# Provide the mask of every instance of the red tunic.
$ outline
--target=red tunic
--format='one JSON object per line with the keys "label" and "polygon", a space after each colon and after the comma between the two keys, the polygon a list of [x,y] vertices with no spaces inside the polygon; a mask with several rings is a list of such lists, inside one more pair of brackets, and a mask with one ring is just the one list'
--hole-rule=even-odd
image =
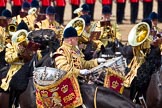
{"label": "red tunic", "polygon": [[85,0],[85,3],[88,4],[95,4],[96,0]]}
{"label": "red tunic", "polygon": [[7,0],[0,0],[0,7],[5,7],[6,5]]}
{"label": "red tunic", "polygon": [[131,3],[138,3],[140,1],[138,0],[130,0]]}
{"label": "red tunic", "polygon": [[55,0],[56,2],[56,6],[65,6],[66,5],[66,1],[64,0]]}
{"label": "red tunic", "polygon": [[80,5],[80,0],[70,0],[70,3],[74,5]]}
{"label": "red tunic", "polygon": [[102,0],[102,5],[108,5],[112,4],[112,1],[114,0]]}
{"label": "red tunic", "polygon": [[51,6],[51,0],[41,0],[42,4],[42,6]]}
{"label": "red tunic", "polygon": [[26,0],[30,3],[33,1],[31,0]]}
{"label": "red tunic", "polygon": [[11,0],[13,1],[13,5],[16,6],[21,6],[23,2],[23,0]]}
{"label": "red tunic", "polygon": [[143,2],[153,2],[153,0],[143,0]]}
{"label": "red tunic", "polygon": [[116,0],[118,4],[119,3],[125,3],[127,1],[125,0]]}

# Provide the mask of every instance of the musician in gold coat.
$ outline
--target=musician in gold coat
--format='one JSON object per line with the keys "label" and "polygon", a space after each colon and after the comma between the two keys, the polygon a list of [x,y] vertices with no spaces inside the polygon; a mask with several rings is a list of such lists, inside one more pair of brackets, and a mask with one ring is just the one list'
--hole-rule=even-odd
{"label": "musician in gold coat", "polygon": [[[111,24],[110,20],[111,22],[110,16],[111,18],[111,11],[109,6],[103,6],[102,11],[102,17],[100,21],[98,21],[96,29],[97,30],[101,31],[101,34],[100,39],[103,43],[105,47],[108,45],[108,42],[114,42],[115,39],[119,39],[117,40],[121,41],[121,34],[120,34],[118,29],[116,23],[115,24]],[[103,22],[103,26],[102,24]]]}
{"label": "musician in gold coat", "polygon": [[[129,73],[125,76],[124,86],[126,87],[130,87],[131,84],[135,76],[137,76],[137,71],[140,66],[145,62],[146,57],[150,52],[151,45],[155,46],[154,44],[152,35],[149,33],[151,33],[149,28],[152,28],[152,24],[150,19],[146,19],[142,20],[142,22],[136,25],[132,29],[134,29],[134,31],[132,30],[131,34],[129,34],[128,39],[129,44],[131,45],[133,49],[133,53],[134,57],[133,58],[128,66],[130,69]],[[137,30],[137,31],[135,30],[136,28]]]}
{"label": "musician in gold coat", "polygon": [[54,30],[56,34],[58,39],[61,41],[62,39],[63,26],[60,26],[60,25],[55,19],[56,12],[54,7],[50,6],[46,9],[46,19],[36,23],[35,26],[35,28],[40,29],[50,29]]}
{"label": "musician in gold coat", "polygon": [[20,13],[18,13],[20,14],[12,18],[16,19],[16,23],[19,24],[20,23],[22,19],[28,15],[28,12],[30,8],[30,4],[26,1],[24,2],[23,2]]}
{"label": "musician in gold coat", "polygon": [[0,20],[2,20],[0,26],[2,26],[2,31],[5,31],[4,36],[3,36],[5,40],[5,44],[12,42],[11,41],[11,37],[12,35],[10,33],[9,26],[10,24],[14,24],[14,20],[12,19],[12,15],[10,10],[6,9],[2,11],[2,15],[0,16],[2,16]]}
{"label": "musician in gold coat", "polygon": [[[153,38],[154,42],[159,45],[161,52],[162,50],[162,43],[161,45],[162,41],[162,28],[161,30],[158,26],[158,14],[155,12],[151,12],[153,13],[150,13],[149,17],[152,23],[151,33],[153,36]],[[155,42],[155,41],[156,41],[157,42]]]}
{"label": "musician in gold coat", "polygon": [[95,57],[95,53],[96,54],[101,50],[101,46],[104,44],[99,40],[98,39],[99,36],[97,36],[101,34],[100,33],[95,35],[96,34],[93,35],[90,33],[95,32],[96,22],[91,23],[90,19],[91,21],[91,19],[89,15],[82,15],[81,18],[83,18],[85,22],[85,27],[83,33],[82,33],[80,37],[79,35],[79,48],[82,50],[84,50],[86,47],[88,43],[92,42],[93,43],[93,47],[96,49],[94,53],[93,53]]}
{"label": "musician in gold coat", "polygon": [[149,17],[152,23],[152,28],[150,29],[154,30],[152,31],[156,33],[152,35],[155,35],[162,32],[162,31],[158,26],[158,14],[155,12],[151,12],[153,13],[150,13]]}
{"label": "musician in gold coat", "polygon": [[70,74],[75,74],[77,76],[80,74],[87,74],[91,72],[88,70],[86,70],[94,67],[98,65],[98,63],[105,62],[105,60],[100,58],[98,59],[96,59],[88,61],[84,60],[84,56],[80,50],[79,51],[78,44],[78,35],[76,29],[72,28],[74,27],[68,27],[70,28],[66,28],[63,35],[64,36],[64,40],[62,46],[55,52],[53,57],[55,62],[55,67],[61,70],[63,70],[69,73]]}

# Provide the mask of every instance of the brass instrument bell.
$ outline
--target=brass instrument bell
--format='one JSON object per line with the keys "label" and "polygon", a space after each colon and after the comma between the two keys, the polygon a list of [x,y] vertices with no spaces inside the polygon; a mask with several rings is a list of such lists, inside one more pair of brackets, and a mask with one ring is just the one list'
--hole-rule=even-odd
{"label": "brass instrument bell", "polygon": [[141,22],[139,23],[132,28],[128,36],[128,40],[129,44],[133,46],[137,46],[143,43],[148,37],[150,32],[150,28],[148,24],[145,22]]}
{"label": "brass instrument bell", "polygon": [[81,35],[84,30],[85,26],[85,22],[83,18],[77,18],[79,17],[72,19],[66,26],[64,30],[69,27],[71,27],[71,26],[75,28],[78,34],[78,36],[82,36]]}

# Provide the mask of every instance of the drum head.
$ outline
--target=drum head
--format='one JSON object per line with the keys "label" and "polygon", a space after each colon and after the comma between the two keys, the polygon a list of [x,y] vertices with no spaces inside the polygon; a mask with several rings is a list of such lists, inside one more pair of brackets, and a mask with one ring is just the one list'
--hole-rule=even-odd
{"label": "drum head", "polygon": [[53,84],[60,79],[66,74],[66,72],[55,68],[47,67],[37,67],[39,68],[35,68],[33,73],[34,75],[34,80],[36,84],[41,85],[48,85]]}

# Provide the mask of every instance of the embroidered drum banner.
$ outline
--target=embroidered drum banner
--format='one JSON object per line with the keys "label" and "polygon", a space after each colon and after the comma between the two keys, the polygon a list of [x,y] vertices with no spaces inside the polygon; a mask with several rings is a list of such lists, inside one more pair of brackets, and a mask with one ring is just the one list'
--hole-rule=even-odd
{"label": "embroidered drum banner", "polygon": [[124,77],[119,74],[115,71],[110,68],[107,70],[107,71],[104,81],[104,87],[110,88],[111,89],[121,94],[123,93],[124,87],[123,83],[124,79]]}
{"label": "embroidered drum banner", "polygon": [[46,86],[41,86],[35,83],[36,91],[36,98],[37,108],[56,108],[54,107],[61,108],[72,108],[80,106],[83,103],[82,98],[81,96],[78,82],[75,76],[74,75],[70,75],[66,74],[63,78],[53,84]]}

